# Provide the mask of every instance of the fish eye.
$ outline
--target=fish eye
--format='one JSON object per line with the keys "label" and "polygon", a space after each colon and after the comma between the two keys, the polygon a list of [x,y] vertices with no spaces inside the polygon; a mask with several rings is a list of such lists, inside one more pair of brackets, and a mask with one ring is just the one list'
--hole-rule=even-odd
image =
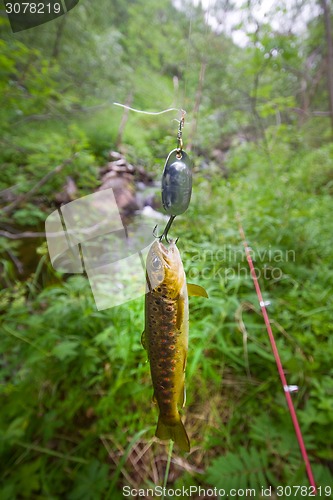
{"label": "fish eye", "polygon": [[161,260],[156,256],[153,259],[152,264],[152,268],[157,271],[158,270],[160,270],[162,266]]}

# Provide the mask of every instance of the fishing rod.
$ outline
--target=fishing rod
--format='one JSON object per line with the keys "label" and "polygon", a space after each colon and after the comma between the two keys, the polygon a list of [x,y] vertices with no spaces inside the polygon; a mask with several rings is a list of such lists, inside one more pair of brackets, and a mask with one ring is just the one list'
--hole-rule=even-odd
{"label": "fishing rod", "polygon": [[290,394],[295,390],[295,386],[288,385],[276,343],[266,307],[268,304],[263,298],[257,275],[254,267],[251,255],[251,249],[248,245],[239,214],[235,217],[237,218],[240,234],[244,247],[246,256],[249,266],[251,275],[257,295],[271,345],[273,353],[284,392],[288,407],[294,427],[297,439],[305,466],[310,485],[313,487],[313,493],[317,495],[317,490],[310,462],[309,460],[302,433],[298,420],[294,405]]}

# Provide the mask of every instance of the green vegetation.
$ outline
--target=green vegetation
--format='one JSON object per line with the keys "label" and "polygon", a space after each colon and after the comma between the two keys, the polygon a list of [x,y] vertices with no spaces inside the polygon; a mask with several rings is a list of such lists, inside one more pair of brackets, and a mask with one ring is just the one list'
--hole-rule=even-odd
{"label": "green vegetation", "polygon": [[[333,326],[333,241],[333,145],[330,119],[329,54],[323,12],[319,7],[300,35],[288,29],[288,22],[277,31],[273,24],[274,11],[254,29],[244,20],[243,30],[248,32],[247,45],[239,48],[222,30],[215,32],[207,23],[203,9],[189,4],[179,12],[169,1],[137,0],[131,2],[102,0],[99,8],[83,0],[66,16],[39,27],[13,35],[5,18],[1,18],[0,89],[1,114],[0,187],[0,396],[0,499],[121,499],[123,486],[138,488],[198,486],[205,488],[256,488],[258,499],[262,487],[309,485],[239,235],[236,214],[240,216],[252,252],[265,300],[270,300],[269,313],[288,383],[300,386],[293,397],[317,485],[332,486],[333,456]],[[76,198],[93,192],[100,185],[99,170],[108,160],[108,151],[120,149],[128,160],[159,179],[166,154],[174,147],[177,112],[158,116],[129,113],[123,132],[119,132],[124,110],[111,105],[115,101],[153,112],[173,106],[187,109],[184,138],[195,164],[192,202],[187,212],[176,220],[173,227],[189,281],[205,286],[210,299],[190,298],[190,342],[187,369],[187,403],[182,415],[193,447],[189,455],[179,454],[175,446],[167,479],[168,444],[153,439],[157,418],[146,355],[140,341],[144,320],[144,297],[104,311],[97,311],[87,277],[62,275],[52,269],[44,238],[29,239],[10,237],[17,232],[41,232],[69,175],[77,187]],[[255,16],[255,5],[247,4],[246,19]],[[219,15],[220,1],[210,13]],[[301,8],[296,1],[289,14]]]}

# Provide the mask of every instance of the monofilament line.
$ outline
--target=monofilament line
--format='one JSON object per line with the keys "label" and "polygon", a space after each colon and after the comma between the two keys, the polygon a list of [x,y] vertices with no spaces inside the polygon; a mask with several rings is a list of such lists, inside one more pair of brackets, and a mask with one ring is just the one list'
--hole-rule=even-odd
{"label": "monofilament line", "polygon": [[120,103],[114,102],[113,104],[120,107],[127,109],[134,112],[149,115],[160,115],[168,112],[175,111],[182,113],[183,111],[182,109],[174,108],[169,108],[161,111],[155,112],[151,112],[143,110],[139,110],[126,105]]}

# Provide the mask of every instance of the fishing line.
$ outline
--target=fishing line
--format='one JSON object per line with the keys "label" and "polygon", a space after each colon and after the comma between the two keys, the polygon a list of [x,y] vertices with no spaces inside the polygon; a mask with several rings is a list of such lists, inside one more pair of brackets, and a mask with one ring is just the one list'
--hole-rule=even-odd
{"label": "fishing line", "polygon": [[169,112],[173,111],[177,111],[181,113],[183,111],[182,109],[174,108],[169,108],[161,111],[155,112],[151,112],[130,107],[130,106],[122,104],[117,102],[113,102],[114,105],[127,109],[134,112],[149,115],[160,115]]}
{"label": "fishing line", "polygon": [[317,494],[317,490],[311,466],[306,449],[302,433],[291,396],[292,386],[287,385],[287,382],[279,353],[277,347],[266,307],[267,303],[263,299],[263,298],[251,255],[251,248],[248,246],[239,213],[236,217],[237,218],[240,234],[244,247],[252,278],[259,302],[271,345],[280,378],[291,417],[300,449],[305,465],[307,474],[310,484],[314,489],[314,493]]}
{"label": "fishing line", "polygon": [[[190,10],[189,19],[189,24],[187,40],[187,48],[185,68],[184,87],[183,102],[185,102],[187,95],[188,73],[188,69],[190,68],[191,48],[192,30],[194,11],[194,5],[193,3]],[[117,102],[113,102],[113,105],[138,113],[147,115],[156,116],[164,114],[173,111],[177,111],[183,116],[184,112],[183,108],[172,107],[159,111],[148,111],[131,107],[131,106]],[[211,0],[209,0],[208,6],[205,12],[204,22],[205,24],[205,33],[204,31],[205,38],[208,38],[208,34],[210,27],[208,22],[211,9]],[[200,73],[199,78],[200,80]]]}
{"label": "fishing line", "polygon": [[[165,166],[168,175],[165,176],[163,185],[163,174],[162,177],[162,192],[166,197],[162,197],[163,205],[170,218],[165,230],[159,238],[160,240],[164,237],[168,244],[167,234],[172,222],[176,216],[182,214],[187,208],[190,201],[192,186],[192,177],[190,160],[183,149],[182,132],[186,112],[182,109],[176,107],[172,107],[159,111],[149,111],[132,107],[128,104],[124,104],[117,102],[113,102],[113,105],[123,108],[123,109],[146,115],[155,116],[174,111],[180,112],[181,117],[178,121],[179,125],[177,137],[177,147],[172,151],[168,155]],[[190,44],[192,36],[192,11],[191,13],[189,23],[187,58],[185,70],[184,87],[184,93],[185,93],[187,85],[187,72],[190,66]],[[164,479],[164,483],[163,500],[165,495],[165,489],[168,480],[174,444],[174,440],[170,438],[168,455]],[[176,439],[176,443],[184,450],[189,451],[190,444],[184,428],[183,430],[185,437],[179,438],[180,444]],[[204,21],[205,29],[205,35],[207,36],[209,30],[208,19],[207,11]],[[139,252],[141,263],[144,268],[143,258],[141,252]],[[151,292],[151,285],[147,279],[148,288]],[[196,114],[197,116],[199,107],[195,105]],[[201,70],[199,76],[199,86],[201,83]],[[158,435],[158,426],[155,434]],[[202,54],[202,60],[206,57]],[[184,94],[183,99],[186,99]]]}
{"label": "fishing line", "polygon": [[184,88],[183,101],[185,102],[186,97],[187,93],[187,79],[188,81],[187,75],[187,71],[189,67],[190,58],[190,54],[192,33],[192,26],[193,12],[194,6],[192,2],[192,8],[190,12],[189,25],[188,35],[187,42],[187,49],[186,62],[185,71]]}

